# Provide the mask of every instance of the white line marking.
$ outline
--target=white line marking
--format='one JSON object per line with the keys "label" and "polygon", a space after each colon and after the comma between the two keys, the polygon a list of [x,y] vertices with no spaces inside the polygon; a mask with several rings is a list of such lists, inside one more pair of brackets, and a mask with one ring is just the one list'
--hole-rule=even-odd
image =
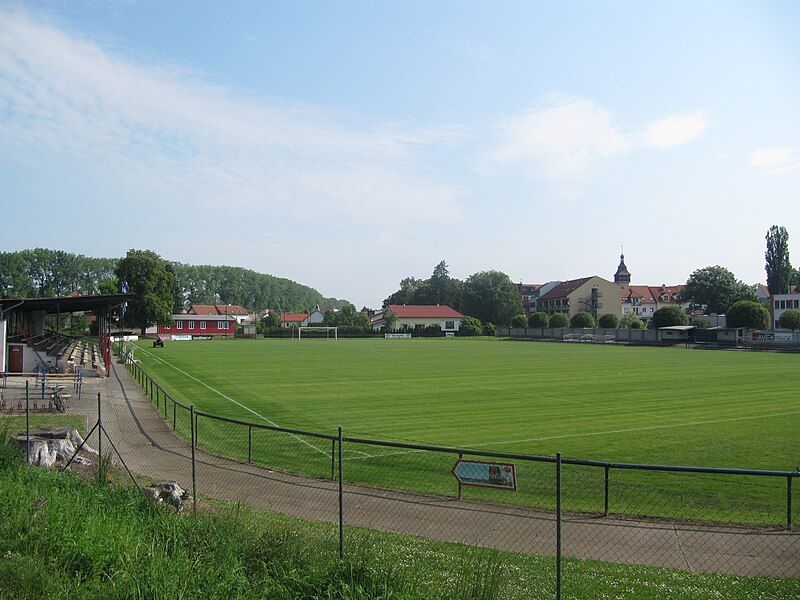
{"label": "white line marking", "polygon": [[[197,378],[160,357],[156,357],[152,354],[140,347],[138,350],[172,368],[188,377],[198,383],[227,400],[249,412],[273,426],[279,427],[279,425],[252,409],[228,396]],[[294,434],[289,434],[294,438],[327,457],[329,454],[302,438]]]}

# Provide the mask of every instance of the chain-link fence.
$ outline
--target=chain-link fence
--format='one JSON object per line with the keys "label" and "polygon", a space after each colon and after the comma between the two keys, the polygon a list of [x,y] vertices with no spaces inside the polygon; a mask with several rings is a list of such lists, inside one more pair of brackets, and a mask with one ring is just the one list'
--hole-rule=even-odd
{"label": "chain-link fence", "polygon": [[177,401],[127,355],[123,361],[137,385],[120,380],[120,388],[97,406],[97,423],[86,443],[114,452],[139,483],[155,480],[172,480],[191,493],[195,509],[218,501],[239,503],[330,525],[342,556],[362,546],[409,548],[408,557],[430,562],[430,578],[464,569],[464,561],[451,558],[479,547],[491,558],[472,567],[495,575],[503,597],[696,597],[698,589],[714,588],[724,597],[792,597],[800,594],[800,532],[796,526],[799,509],[791,496],[800,472],[628,464],[427,445],[351,436],[341,430],[326,432],[281,427],[267,421],[242,420],[200,411]]}

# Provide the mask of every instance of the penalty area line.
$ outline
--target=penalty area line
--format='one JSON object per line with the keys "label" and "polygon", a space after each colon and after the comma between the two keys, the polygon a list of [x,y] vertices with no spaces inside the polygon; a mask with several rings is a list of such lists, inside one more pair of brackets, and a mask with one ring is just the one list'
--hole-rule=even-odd
{"label": "penalty area line", "polygon": [[[271,425],[277,427],[281,427],[278,424],[245,405],[237,401],[216,389],[194,376],[170,363],[162,358],[154,356],[153,354],[142,348],[138,348],[138,350],[172,368],[227,400],[232,403],[242,408]],[[327,457],[329,454],[296,434],[290,434],[295,439]]]}

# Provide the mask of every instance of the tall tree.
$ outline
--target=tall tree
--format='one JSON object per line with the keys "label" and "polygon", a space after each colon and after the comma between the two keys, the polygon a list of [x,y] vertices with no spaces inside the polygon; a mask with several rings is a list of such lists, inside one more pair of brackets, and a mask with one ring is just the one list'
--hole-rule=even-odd
{"label": "tall tree", "polygon": [[479,319],[484,322],[490,322],[505,325],[509,324],[513,316],[524,312],[518,288],[505,273],[491,270],[474,274],[466,280],[464,292],[464,309],[466,313]]}
{"label": "tall tree", "polygon": [[767,286],[772,294],[784,294],[789,292],[789,288],[795,275],[789,260],[788,233],[785,227],[774,225],[768,230],[766,237],[766,251],[765,256],[766,262]]}
{"label": "tall tree", "polygon": [[125,258],[119,261],[116,271],[119,280],[128,283],[129,291],[137,296],[129,303],[125,318],[126,322],[141,329],[143,335],[147,327],[153,324],[167,324],[171,322],[173,303],[173,290],[175,283],[174,273],[168,269],[168,263],[155,253],[148,250],[129,250]]}
{"label": "tall tree", "polygon": [[754,290],[746,284],[738,280],[732,272],[722,266],[711,266],[694,271],[690,276],[682,292],[681,297],[697,306],[705,306],[708,312],[722,314],[734,303],[741,300],[755,301],[757,300]]}

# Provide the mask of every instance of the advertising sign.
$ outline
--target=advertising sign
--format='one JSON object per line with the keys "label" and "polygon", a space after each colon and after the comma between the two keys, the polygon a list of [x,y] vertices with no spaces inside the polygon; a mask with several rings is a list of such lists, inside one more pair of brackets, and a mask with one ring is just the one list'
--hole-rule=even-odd
{"label": "advertising sign", "polygon": [[172,334],[170,338],[174,341],[191,341],[193,337],[189,334]]}
{"label": "advertising sign", "polygon": [[453,468],[452,473],[462,485],[481,487],[488,487],[516,491],[516,480],[515,465],[510,463],[502,463],[468,460],[458,460]]}
{"label": "advertising sign", "polygon": [[768,342],[789,343],[793,341],[793,333],[767,332],[752,332],[752,341],[759,342]]}
{"label": "advertising sign", "polygon": [[209,335],[193,334],[191,337],[192,340],[209,340],[213,339],[213,336]]}

